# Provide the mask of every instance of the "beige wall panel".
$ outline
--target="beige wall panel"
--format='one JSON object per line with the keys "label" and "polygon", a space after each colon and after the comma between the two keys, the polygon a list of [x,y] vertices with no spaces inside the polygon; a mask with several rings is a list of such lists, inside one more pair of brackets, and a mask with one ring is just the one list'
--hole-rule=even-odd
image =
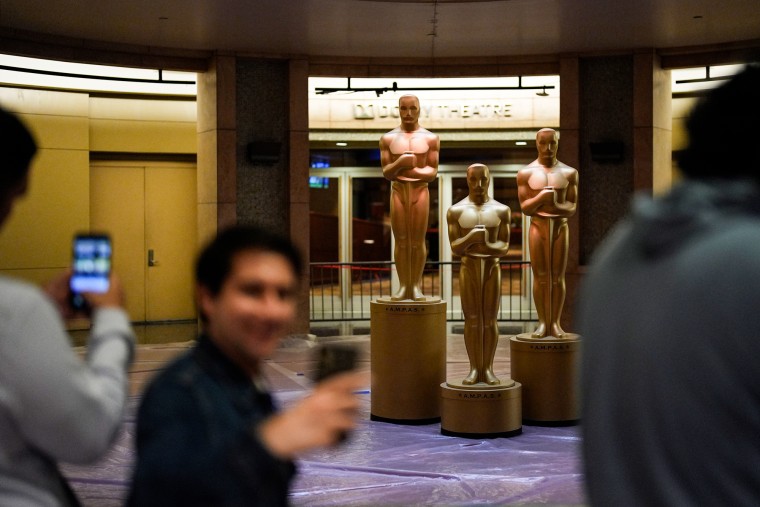
{"label": "beige wall panel", "polygon": [[653,161],[655,169],[653,173],[653,192],[656,194],[662,194],[671,188],[674,182],[674,178],[672,160],[672,134],[670,130],[660,129],[655,128],[653,131]]}
{"label": "beige wall panel", "polygon": [[84,93],[61,92],[15,88],[0,88],[0,104],[13,111],[22,114],[34,114],[68,116],[80,116],[87,117],[89,113],[89,95]]}
{"label": "beige wall panel", "polygon": [[[197,195],[198,203],[216,203],[218,200],[218,194],[217,190],[218,186],[217,177],[218,158],[217,153],[218,139],[218,131],[208,131],[197,134],[198,143],[197,162],[198,166],[197,175]],[[213,218],[215,224],[216,217]]]}
{"label": "beige wall panel", "polygon": [[681,150],[686,148],[688,140],[688,136],[685,127],[684,119],[678,118],[673,118],[672,143],[672,147],[673,151]]}
{"label": "beige wall panel", "polygon": [[196,122],[197,112],[196,101],[160,100],[119,99],[111,98],[94,98],[90,98],[90,109],[89,114],[91,119],[114,119],[146,121]]}
{"label": "beige wall panel", "polygon": [[673,107],[671,70],[656,70],[654,72],[652,88],[653,100],[653,127],[666,130],[671,130],[672,115]]}
{"label": "beige wall panel", "polygon": [[199,249],[212,239],[215,235],[218,229],[217,222],[218,219],[216,203],[200,203],[197,208],[198,218],[197,216],[198,232],[198,242]]}
{"label": "beige wall panel", "polygon": [[85,117],[50,115],[36,115],[23,114],[19,115],[32,132],[39,148],[60,149],[89,150],[89,120]]}
{"label": "beige wall panel", "polygon": [[4,88],[0,88],[0,105],[18,114],[22,120],[32,132],[40,148],[71,149],[87,150],[89,146],[88,119],[88,98],[87,94]]}
{"label": "beige wall panel", "polygon": [[672,103],[672,118],[683,118],[687,117],[691,110],[697,102],[697,99],[693,97],[689,97],[683,98],[679,97],[677,98],[673,98]]}
{"label": "beige wall panel", "polygon": [[29,193],[15,208],[12,215],[0,234],[0,269],[62,268],[69,265],[71,237],[75,232],[89,229],[89,161],[87,151],[63,150],[40,150],[33,165]]}
{"label": "beige wall panel", "polygon": [[144,153],[196,153],[196,128],[195,123],[162,122],[91,119],[90,124],[90,150],[97,151],[129,152]]}
{"label": "beige wall panel", "polygon": [[688,138],[685,127],[685,122],[691,110],[697,102],[697,99],[693,97],[675,98],[672,101],[672,150],[676,151],[684,149],[687,144]]}

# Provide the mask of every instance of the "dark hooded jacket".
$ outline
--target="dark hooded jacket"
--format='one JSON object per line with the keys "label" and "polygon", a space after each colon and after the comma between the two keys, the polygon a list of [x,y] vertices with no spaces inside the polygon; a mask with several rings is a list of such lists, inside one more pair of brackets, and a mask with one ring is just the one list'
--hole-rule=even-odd
{"label": "dark hooded jacket", "polygon": [[583,284],[579,300],[579,330],[583,339],[582,390],[583,447],[589,496],[592,505],[621,506],[757,505],[760,500],[760,188],[750,181],[686,181],[660,200],[637,196],[630,216],[617,226],[597,252]]}

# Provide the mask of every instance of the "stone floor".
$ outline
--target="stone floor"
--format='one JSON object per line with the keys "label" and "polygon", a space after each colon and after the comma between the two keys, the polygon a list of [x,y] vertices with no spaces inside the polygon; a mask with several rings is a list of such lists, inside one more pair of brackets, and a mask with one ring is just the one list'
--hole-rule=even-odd
{"label": "stone floor", "polygon": [[[511,438],[469,439],[441,435],[440,424],[413,426],[370,421],[370,336],[360,335],[310,339],[296,338],[286,339],[273,357],[266,362],[265,370],[280,405],[286,407],[308,393],[315,367],[312,350],[319,342],[337,340],[353,344],[360,349],[359,370],[366,375],[366,388],[359,392],[362,402],[360,425],[349,440],[336,448],[316,451],[299,459],[299,474],[290,493],[293,506],[458,505],[583,505],[585,500],[579,450],[580,427],[545,427],[523,426],[522,434]],[[62,466],[85,507],[121,506],[127,490],[134,456],[133,443],[136,411],[143,388],[165,363],[192,346],[193,326],[167,327],[162,337],[152,336],[153,343],[141,343],[130,371],[130,398],[123,427],[115,445],[104,459],[90,466]],[[447,339],[447,376],[463,378],[469,368],[462,335],[451,334]],[[496,375],[509,377],[508,336],[501,336],[495,364]],[[160,335],[158,327],[141,333]]]}

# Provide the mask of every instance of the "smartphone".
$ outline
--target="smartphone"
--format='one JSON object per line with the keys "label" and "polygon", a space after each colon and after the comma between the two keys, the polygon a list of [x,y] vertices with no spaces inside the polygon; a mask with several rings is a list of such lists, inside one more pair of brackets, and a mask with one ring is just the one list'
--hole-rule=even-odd
{"label": "smartphone", "polygon": [[[339,373],[353,370],[356,365],[358,354],[358,350],[353,346],[336,343],[331,343],[320,346],[316,351],[317,359],[317,371],[314,381],[319,382],[331,376]],[[350,435],[346,432],[341,432],[337,439],[339,443],[345,442]]]}
{"label": "smartphone", "polygon": [[335,343],[331,343],[320,346],[317,350],[317,369],[315,381],[319,382],[335,374],[353,370],[356,364],[358,352],[355,347],[344,344]]}
{"label": "smartphone", "polygon": [[112,259],[112,246],[110,237],[103,233],[81,233],[74,236],[73,243],[72,268],[73,272],[70,280],[71,302],[72,307],[77,310],[83,310],[87,308],[87,303],[81,293],[88,292],[103,293],[109,290]]}

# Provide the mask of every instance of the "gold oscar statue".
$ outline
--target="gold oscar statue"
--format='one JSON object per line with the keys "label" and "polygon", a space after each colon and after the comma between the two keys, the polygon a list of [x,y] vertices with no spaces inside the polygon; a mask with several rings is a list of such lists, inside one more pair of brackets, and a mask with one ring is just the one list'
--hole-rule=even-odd
{"label": "gold oscar statue", "polygon": [[566,334],[559,324],[566,293],[565,276],[569,245],[568,218],[574,215],[577,206],[578,188],[578,171],[557,160],[559,133],[549,128],[539,130],[536,137],[538,158],[517,173],[518,195],[522,212],[531,218],[529,232],[529,245],[533,275],[533,295],[539,323],[531,337],[538,338],[549,337],[564,338]]}
{"label": "gold oscar statue", "polygon": [[465,320],[464,339],[470,363],[470,372],[462,382],[465,386],[482,382],[488,385],[496,385],[500,382],[493,372],[493,362],[499,338],[497,319],[501,293],[501,279],[500,258],[506,255],[509,247],[511,211],[509,207],[490,198],[488,194],[490,175],[489,168],[482,164],[472,164],[467,171],[468,196],[448,209],[447,218],[450,244],[453,253],[461,257],[461,266],[459,275],[461,302]]}
{"label": "gold oscar statue", "polygon": [[396,128],[382,136],[380,140],[381,163],[384,177],[392,182],[391,189],[391,227],[395,240],[394,258],[400,284],[399,290],[391,297],[392,301],[410,300],[415,301],[424,301],[425,297],[422,293],[421,286],[422,276],[427,256],[425,237],[428,225],[429,205],[428,183],[437,176],[440,145],[439,137],[419,125],[420,106],[418,98],[413,95],[405,95],[399,98],[399,115],[402,123]]}
{"label": "gold oscar statue", "polygon": [[[420,104],[415,95],[404,95],[399,98],[400,126],[381,136],[380,147],[383,176],[391,182],[391,228],[395,241],[394,257],[399,281],[399,289],[389,297],[382,297],[370,302],[371,314],[371,370],[372,382],[370,419],[400,424],[426,424],[440,420],[440,405],[439,386],[446,376],[446,302],[436,297],[425,297],[422,292],[422,277],[427,258],[427,250],[425,242],[430,204],[428,185],[437,176],[440,145],[438,136],[419,126]],[[399,368],[399,364],[413,364],[415,368]]]}
{"label": "gold oscar statue", "polygon": [[530,216],[529,245],[533,278],[533,295],[539,323],[533,333],[523,333],[510,338],[511,376],[523,385],[522,410],[524,421],[545,424],[565,424],[577,422],[579,411],[577,384],[577,366],[581,340],[578,334],[565,332],[559,324],[566,294],[565,275],[569,246],[569,233],[568,218],[576,213],[578,194],[578,171],[557,160],[559,132],[546,128],[538,131],[536,137],[538,158],[517,173],[518,196],[523,214]]}
{"label": "gold oscar statue", "polygon": [[519,434],[522,428],[521,384],[511,379],[500,380],[494,373],[493,365],[499,337],[497,319],[501,295],[501,277],[500,258],[506,255],[509,247],[511,210],[507,205],[497,202],[489,196],[490,172],[487,166],[473,163],[467,170],[468,196],[450,207],[447,213],[448,232],[452,252],[462,258],[459,277],[461,302],[465,320],[464,339],[470,365],[470,373],[461,381],[448,381],[441,384],[441,432],[445,435],[475,438],[490,437],[507,437]]}

